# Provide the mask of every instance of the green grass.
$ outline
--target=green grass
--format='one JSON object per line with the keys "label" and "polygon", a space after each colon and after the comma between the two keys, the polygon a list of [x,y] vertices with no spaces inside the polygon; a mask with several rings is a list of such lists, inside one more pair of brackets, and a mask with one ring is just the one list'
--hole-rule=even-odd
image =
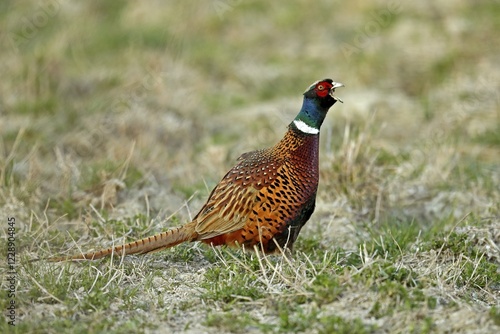
{"label": "green grass", "polygon": [[[431,9],[420,4],[401,3],[395,14],[380,24],[380,14],[396,4],[355,2],[313,3],[301,0],[278,4],[261,1],[214,1],[205,4],[113,2],[90,1],[81,4],[2,1],[0,5],[2,78],[0,85],[0,208],[2,254],[7,254],[7,218],[16,217],[16,328],[0,319],[0,333],[140,333],[144,332],[261,333],[495,333],[499,331],[500,200],[498,67],[498,6],[488,3],[433,4]],[[140,238],[186,223],[196,214],[211,190],[241,153],[275,144],[300,107],[301,94],[312,81],[329,76],[347,85],[337,93],[346,103],[335,105],[324,122],[321,139],[320,182],[315,213],[300,234],[291,258],[202,245],[193,243],[145,256],[71,264],[28,262],[35,258],[74,254]],[[0,260],[3,297],[8,288],[6,260]],[[10,299],[0,298],[0,307],[5,310]],[[344,45],[356,47],[351,54],[345,53]]]}

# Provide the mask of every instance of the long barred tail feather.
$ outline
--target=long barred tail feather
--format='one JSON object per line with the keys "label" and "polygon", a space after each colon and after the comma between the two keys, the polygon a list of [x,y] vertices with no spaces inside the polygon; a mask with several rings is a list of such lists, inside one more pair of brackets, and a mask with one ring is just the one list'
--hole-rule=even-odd
{"label": "long barred tail feather", "polygon": [[135,254],[144,254],[158,251],[175,246],[183,242],[195,240],[197,235],[194,228],[195,224],[192,222],[183,226],[166,231],[156,235],[150,236],[140,240],[135,241],[125,244],[93,252],[85,253],[68,257],[57,257],[49,258],[48,261],[53,262],[89,260],[94,260],[113,255],[115,256],[119,256]]}

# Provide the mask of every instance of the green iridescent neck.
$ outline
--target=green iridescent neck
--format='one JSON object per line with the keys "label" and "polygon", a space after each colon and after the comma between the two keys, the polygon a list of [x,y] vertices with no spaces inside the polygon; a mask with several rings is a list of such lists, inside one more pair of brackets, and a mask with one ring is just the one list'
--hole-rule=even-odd
{"label": "green iridescent neck", "polygon": [[316,100],[311,98],[305,97],[303,103],[302,107],[300,111],[294,120],[293,123],[299,130],[305,133],[312,134],[318,134],[321,126],[327,113],[328,109],[322,108]]}

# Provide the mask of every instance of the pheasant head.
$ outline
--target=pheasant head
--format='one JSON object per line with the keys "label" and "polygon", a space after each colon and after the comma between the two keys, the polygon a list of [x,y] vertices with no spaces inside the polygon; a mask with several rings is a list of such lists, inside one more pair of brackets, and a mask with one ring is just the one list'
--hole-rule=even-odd
{"label": "pheasant head", "polygon": [[334,105],[338,101],[343,102],[341,99],[334,95],[335,89],[344,86],[342,83],[335,82],[330,79],[323,79],[312,84],[304,93],[304,98],[302,107],[299,113],[292,123],[302,132],[310,134],[318,134],[322,123],[330,107]]}

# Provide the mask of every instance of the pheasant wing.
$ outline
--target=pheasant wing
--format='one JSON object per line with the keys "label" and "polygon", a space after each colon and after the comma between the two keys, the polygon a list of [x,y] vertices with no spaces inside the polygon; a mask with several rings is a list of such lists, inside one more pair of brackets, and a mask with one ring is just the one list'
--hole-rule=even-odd
{"label": "pheasant wing", "polygon": [[276,179],[277,171],[282,162],[272,157],[269,150],[260,150],[246,153],[239,158],[239,163],[230,170],[212,192],[207,202],[197,215],[194,220],[197,224],[195,229],[199,236],[199,239],[207,239],[243,228],[255,205],[258,195],[262,189],[268,186]]}

